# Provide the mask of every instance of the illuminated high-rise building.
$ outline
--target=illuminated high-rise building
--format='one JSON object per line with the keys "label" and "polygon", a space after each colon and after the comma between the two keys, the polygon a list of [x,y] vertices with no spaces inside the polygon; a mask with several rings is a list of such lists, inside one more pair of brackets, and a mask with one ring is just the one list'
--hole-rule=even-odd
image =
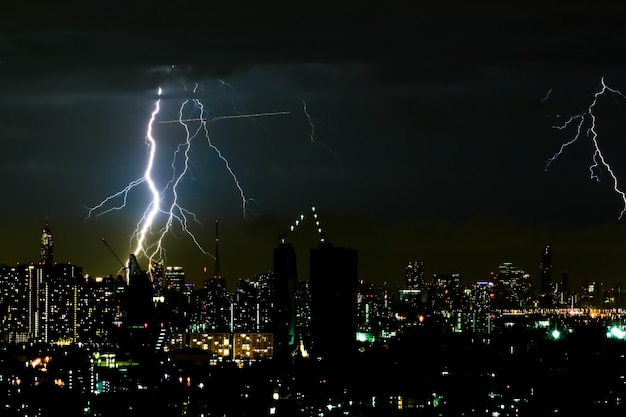
{"label": "illuminated high-rise building", "polygon": [[508,262],[500,264],[497,274],[492,273],[492,278],[495,285],[494,290],[494,306],[500,308],[523,308],[529,301],[531,296],[530,291],[531,287],[530,278],[530,274]]}
{"label": "illuminated high-rise building", "polygon": [[226,286],[226,281],[221,275],[219,257],[219,224],[216,220],[215,227],[215,259],[214,273],[212,278],[207,277],[207,268],[205,267],[203,271],[205,275],[203,283],[203,288],[196,293],[194,299],[195,308],[198,312],[193,319],[193,325],[204,331],[213,332],[231,332],[234,325],[234,317],[232,307],[231,298]]}
{"label": "illuminated high-rise building", "polygon": [[432,281],[432,285],[430,286],[431,300],[431,306],[438,310],[452,311],[461,308],[463,289],[461,283],[461,278],[460,273],[433,274]]}
{"label": "illuminated high-rise building", "polygon": [[296,332],[301,334],[308,333],[310,321],[310,298],[309,281],[299,280],[296,284],[295,304],[296,312]]}
{"label": "illuminated high-rise building", "polygon": [[116,283],[112,275],[107,277],[84,277],[84,284],[80,286],[78,305],[78,340],[84,343],[98,343],[101,347],[105,344],[109,343],[113,344],[110,327],[115,318],[117,310],[117,300],[115,291]]}
{"label": "illuminated high-rise building", "polygon": [[45,322],[46,326],[46,341],[50,343],[75,343],[77,340],[79,317],[79,313],[82,309],[79,306],[79,301],[82,297],[81,294],[85,289],[82,273],[82,268],[70,263],[58,263],[50,268],[46,267],[46,318]]}
{"label": "illuminated high-rise building", "polygon": [[48,286],[46,268],[42,265],[29,265],[27,270],[29,302],[28,307],[28,321],[29,339],[38,342],[48,342],[48,328],[47,324],[48,314]]}
{"label": "illuminated high-rise building", "polygon": [[159,297],[162,296],[165,288],[164,275],[164,261],[162,258],[161,260],[153,262],[150,269],[150,273],[154,289],[155,297]]}
{"label": "illuminated high-rise building", "polygon": [[408,261],[405,271],[406,285],[407,288],[418,288],[424,286],[424,261]]}
{"label": "illuminated high-rise building", "polygon": [[257,282],[246,278],[239,278],[237,287],[232,299],[233,311],[233,331],[248,332],[259,331],[260,327],[260,317],[258,313],[258,307]]}
{"label": "illuminated high-rise building", "polygon": [[51,230],[48,224],[46,223],[42,230],[41,240],[40,259],[40,263],[44,265],[53,265],[53,238]]}
{"label": "illuminated high-rise building", "polygon": [[1,341],[5,343],[24,343],[28,341],[29,337],[29,307],[30,303],[29,290],[29,265],[18,265],[14,266],[0,265],[0,310],[0,329]]}
{"label": "illuminated high-rise building", "polygon": [[462,310],[462,323],[463,331],[474,334],[490,334],[493,328],[492,309],[492,301],[495,296],[494,291],[494,283],[489,281],[478,281],[471,286],[465,289],[467,307]]}
{"label": "illuminated high-rise building", "polygon": [[257,311],[259,326],[259,331],[264,332],[269,332],[273,331],[273,315],[274,293],[274,286],[275,280],[273,272],[266,272],[257,275],[255,278],[257,291]]}
{"label": "illuminated high-rise building", "polygon": [[185,285],[185,275],[184,268],[180,266],[166,266],[164,273],[164,279],[167,290],[173,290],[177,292],[183,292]]}
{"label": "illuminated high-rise building", "polygon": [[356,297],[358,281],[357,251],[353,249],[334,247],[327,241],[320,243],[319,249],[310,249],[310,280],[311,302],[311,319],[310,326],[312,342],[311,349],[312,353],[319,358],[330,357],[337,359],[345,358],[353,353],[356,348]]}
{"label": "illuminated high-rise building", "polygon": [[[199,290],[195,293],[194,301],[195,307],[198,313],[193,320],[193,324],[203,331],[214,332],[227,332],[231,331],[231,304],[230,295],[227,290],[226,285],[226,279],[214,276],[210,278],[205,276],[203,288]],[[204,272],[208,272],[205,267]]]}

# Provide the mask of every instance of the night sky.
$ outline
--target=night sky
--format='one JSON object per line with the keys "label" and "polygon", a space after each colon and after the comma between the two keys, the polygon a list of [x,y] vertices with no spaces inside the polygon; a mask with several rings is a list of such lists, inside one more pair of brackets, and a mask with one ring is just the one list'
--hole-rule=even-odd
{"label": "night sky", "polygon": [[[218,120],[208,124],[211,140],[228,162],[248,200],[243,211],[241,195],[224,163],[201,137],[193,142],[188,174],[180,185],[179,203],[198,217],[188,225],[206,251],[214,252],[214,222],[219,219],[221,274],[231,283],[272,269],[272,251],[297,216],[314,203],[332,245],[358,249],[360,278],[401,285],[407,260],[423,260],[427,274],[460,272],[465,285],[485,278],[503,262],[511,262],[529,272],[536,283],[544,244],[552,244],[554,280],[567,270],[573,286],[592,279],[610,285],[626,281],[626,219],[618,219],[624,204],[605,171],[600,182],[591,181],[592,142],[584,135],[545,170],[546,161],[577,133],[575,128],[552,129],[572,115],[586,111],[603,79],[610,88],[626,91],[626,31],[619,3],[568,2],[562,6],[528,2],[435,3],[430,5],[388,1],[369,6],[354,1],[331,7],[318,2],[260,2],[138,1],[133,4],[24,1],[6,5],[0,17],[0,179],[2,198],[0,222],[0,263],[38,262],[41,228],[47,220],[53,232],[56,262],[74,262],[90,275],[116,274],[121,266],[100,240],[103,236],[121,258],[133,250],[129,240],[151,197],[144,184],[130,191],[125,209],[87,218],[89,209],[144,174],[147,159],[146,128],[161,86],[159,121],[175,120],[185,99],[200,99],[209,118],[267,112],[289,112],[276,116]],[[598,141],[615,174],[626,183],[626,98],[606,93],[596,105]],[[203,265],[213,270],[213,258],[196,248],[191,238],[175,226],[165,241],[167,265],[183,265],[191,282],[201,283]],[[180,125],[155,122],[153,131],[159,145],[154,174],[160,187],[170,178],[173,153],[185,135]],[[313,225],[306,222],[286,237],[297,249],[300,279],[308,279],[308,250],[318,244]]]}

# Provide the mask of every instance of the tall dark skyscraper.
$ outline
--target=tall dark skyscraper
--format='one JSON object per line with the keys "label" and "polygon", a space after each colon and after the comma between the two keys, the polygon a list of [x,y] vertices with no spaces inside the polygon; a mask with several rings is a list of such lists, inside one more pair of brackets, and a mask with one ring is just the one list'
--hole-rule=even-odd
{"label": "tall dark skyscraper", "polygon": [[552,266],[551,251],[551,247],[548,243],[544,248],[541,258],[540,269],[540,287],[542,293],[547,293],[550,291],[551,281],[551,272]]}
{"label": "tall dark skyscraper", "polygon": [[312,343],[311,348],[312,354],[318,357],[327,357],[337,359],[346,358],[355,352],[356,346],[356,295],[358,284],[358,272],[357,251],[353,249],[334,247],[326,240],[320,244],[319,249],[310,249],[310,256],[311,328]]}
{"label": "tall dark skyscraper", "polygon": [[296,256],[294,248],[291,244],[282,242],[274,251],[273,266],[274,264],[274,304],[273,315],[274,337],[274,355],[279,360],[288,359],[295,348],[295,324],[296,318],[295,297],[297,278],[297,269]]}
{"label": "tall dark skyscraper", "polygon": [[544,248],[541,258],[540,267],[540,305],[543,307],[551,307],[553,303],[552,302],[552,266],[551,247],[548,243]]}
{"label": "tall dark skyscraper", "polygon": [[53,265],[53,238],[51,230],[48,224],[46,223],[42,230],[41,242],[40,257],[40,262],[41,264],[50,266]]}
{"label": "tall dark skyscraper", "polygon": [[131,254],[129,261],[129,279],[128,288],[126,294],[126,300],[127,322],[129,326],[143,325],[147,323],[151,323],[154,317],[154,311],[153,298],[154,292],[152,283],[148,274],[140,268],[139,264],[134,254]]}
{"label": "tall dark skyscraper", "polygon": [[160,330],[157,321],[157,312],[153,303],[154,289],[150,276],[147,272],[142,270],[134,254],[130,254],[128,265],[129,271],[128,285],[124,294],[124,308],[126,315],[118,332],[120,348],[134,355],[140,357],[149,351],[155,349],[158,334]]}

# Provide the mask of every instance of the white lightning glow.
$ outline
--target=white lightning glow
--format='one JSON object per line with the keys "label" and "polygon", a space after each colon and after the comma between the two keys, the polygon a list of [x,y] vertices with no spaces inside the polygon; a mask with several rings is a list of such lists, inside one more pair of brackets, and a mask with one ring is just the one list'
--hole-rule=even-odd
{"label": "white lightning glow", "polygon": [[[206,116],[203,103],[197,98],[189,98],[183,101],[179,108],[177,120],[156,121],[161,110],[162,91],[160,87],[154,107],[146,127],[145,141],[147,148],[146,166],[142,177],[132,181],[121,190],[107,197],[95,206],[88,208],[87,220],[92,216],[99,217],[112,211],[122,209],[126,206],[129,192],[139,185],[146,186],[150,194],[150,199],[130,238],[129,245],[132,249],[131,253],[148,258],[150,266],[155,260],[161,260],[165,256],[164,239],[176,224],[191,238],[196,247],[204,254],[213,257],[211,253],[203,249],[199,241],[189,228],[189,222],[200,223],[195,214],[180,205],[179,187],[189,172],[189,164],[193,141],[203,139],[205,144],[216,153],[231,177],[240,197],[243,217],[246,217],[247,205],[252,199],[248,198],[228,160],[212,141],[209,133],[208,124],[222,120],[285,115],[290,112],[284,111],[217,116],[211,118]],[[164,186],[158,184],[154,171],[159,152],[166,152],[163,141],[155,132],[155,128],[158,123],[177,123],[182,127],[183,136],[174,152],[171,164],[172,176]],[[198,114],[197,118],[184,117],[190,113]],[[192,93],[196,94],[197,84]]]}
{"label": "white lightning glow", "polygon": [[546,94],[541,100],[542,103],[548,100],[550,95],[552,91],[552,89],[549,89]]}
{"label": "white lightning glow", "polygon": [[[205,250],[190,228],[191,223],[200,223],[196,215],[182,206],[181,185],[190,174],[190,158],[194,148],[198,145],[208,146],[217,156],[230,176],[240,198],[243,218],[247,216],[248,203],[254,200],[247,196],[230,162],[218,147],[213,143],[208,127],[210,123],[226,120],[243,119],[279,116],[290,114],[290,111],[280,111],[249,113],[242,113],[243,102],[238,106],[233,103],[235,114],[214,116],[207,115],[204,104],[196,96],[197,84],[188,98],[184,99],[178,109],[178,118],[171,120],[159,120],[164,96],[160,87],[146,128],[145,141],[147,153],[143,175],[127,184],[123,189],[107,197],[98,204],[88,208],[87,218],[96,217],[125,208],[130,192],[139,186],[146,187],[150,196],[142,215],[129,239],[129,247],[135,256],[147,258],[149,266],[165,257],[165,248],[163,243],[167,235],[173,233],[176,227],[186,234],[204,255],[215,257]],[[179,124],[182,133],[173,152],[170,166],[172,174],[166,184],[159,184],[157,170],[159,162],[171,152],[171,139],[162,137],[162,132],[157,131],[157,127],[164,124]],[[303,109],[311,129],[309,138],[312,143],[323,146],[336,157],[336,154],[326,145],[314,139],[315,126],[307,108],[306,102],[302,101]],[[323,233],[313,206],[311,206],[312,216],[318,232],[323,240]],[[226,88],[234,94],[234,90],[231,85],[219,79],[221,88]]]}
{"label": "white lightning glow", "polygon": [[148,147],[148,160],[145,172],[143,177],[148,185],[148,187],[152,196],[152,200],[138,225],[139,233],[137,234],[136,247],[132,253],[136,254],[141,254],[145,253],[144,244],[147,233],[153,223],[155,217],[160,210],[160,204],[161,198],[158,190],[152,177],[152,172],[157,145],[153,133],[153,126],[156,116],[160,110],[160,98],[162,91],[160,87],[158,93],[159,99],[156,101],[154,110],[148,123],[146,138],[146,142]]}
{"label": "white lightning glow", "polygon": [[608,87],[602,77],[601,82],[601,88],[595,93],[592,101],[585,112],[569,117],[563,124],[552,126],[556,129],[563,130],[576,123],[576,133],[572,139],[561,144],[560,148],[552,157],[548,159],[545,165],[546,172],[549,165],[559,158],[566,148],[575,143],[586,131],[586,136],[592,141],[594,151],[592,158],[592,164],[589,166],[590,176],[593,180],[600,181],[599,170],[604,169],[609,175],[612,181],[612,185],[614,192],[622,199],[623,207],[619,215],[620,220],[626,211],[626,193],[620,188],[618,179],[613,169],[605,157],[599,145],[597,132],[595,108],[601,96],[610,93],[626,99],[626,95],[618,90]]}

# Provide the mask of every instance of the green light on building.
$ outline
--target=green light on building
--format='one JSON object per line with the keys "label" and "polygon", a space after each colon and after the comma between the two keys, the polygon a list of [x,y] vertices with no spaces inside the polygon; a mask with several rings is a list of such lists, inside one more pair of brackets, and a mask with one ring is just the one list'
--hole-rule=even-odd
{"label": "green light on building", "polygon": [[356,339],[358,342],[367,343],[371,343],[375,341],[375,336],[373,333],[369,332],[357,332],[356,335]]}

